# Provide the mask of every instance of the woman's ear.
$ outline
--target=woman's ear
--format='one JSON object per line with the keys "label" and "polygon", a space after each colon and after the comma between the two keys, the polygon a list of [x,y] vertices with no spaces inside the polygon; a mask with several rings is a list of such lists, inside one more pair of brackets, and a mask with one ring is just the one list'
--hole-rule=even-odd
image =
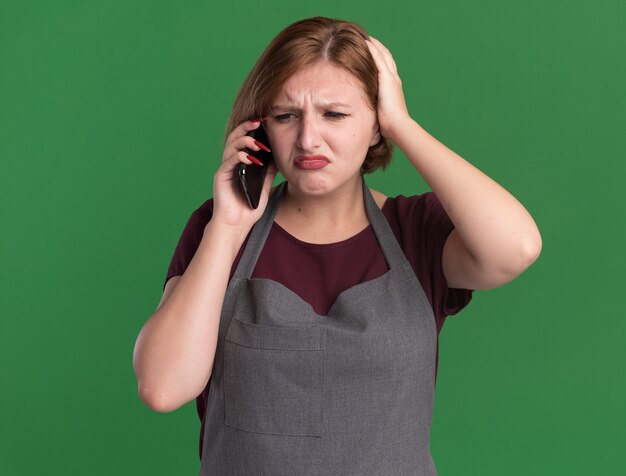
{"label": "woman's ear", "polygon": [[376,129],[374,133],[370,142],[369,146],[372,147],[376,145],[380,142],[381,139],[380,128],[377,122],[376,125]]}

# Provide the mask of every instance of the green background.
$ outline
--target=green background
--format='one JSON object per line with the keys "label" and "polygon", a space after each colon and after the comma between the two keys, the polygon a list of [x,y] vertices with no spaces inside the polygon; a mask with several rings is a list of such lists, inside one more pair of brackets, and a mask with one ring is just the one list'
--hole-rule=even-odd
{"label": "green background", "polygon": [[[138,399],[131,354],[139,329],[158,305],[167,268],[180,234],[191,212],[211,195],[213,173],[221,157],[222,132],[237,89],[267,43],[286,25],[307,16],[322,15],[355,20],[390,49],[397,63],[410,113],[427,131],[507,188],[530,210],[543,236],[543,251],[538,261],[515,281],[497,289],[475,293],[473,301],[461,314],[449,318],[440,337],[440,359],[432,437],[432,452],[441,475],[570,475],[617,474],[626,467],[625,328],[621,299],[625,274],[624,153],[626,8],[624,1],[346,1],[317,1],[306,7],[292,1],[217,3],[205,1],[0,1],[0,202],[2,286],[0,357],[2,362],[0,475],[77,474],[198,474],[198,420],[193,402],[170,414],[154,414]],[[391,169],[369,177],[369,184],[389,195],[422,193],[428,188],[397,149]]]}

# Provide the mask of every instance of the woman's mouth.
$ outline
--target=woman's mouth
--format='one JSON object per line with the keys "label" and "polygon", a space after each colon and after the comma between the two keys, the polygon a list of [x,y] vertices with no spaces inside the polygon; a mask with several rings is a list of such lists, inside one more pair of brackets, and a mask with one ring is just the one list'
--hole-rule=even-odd
{"label": "woman's mouth", "polygon": [[297,156],[294,160],[294,166],[300,169],[307,170],[311,170],[320,169],[331,163],[325,155],[315,155],[313,156]]}

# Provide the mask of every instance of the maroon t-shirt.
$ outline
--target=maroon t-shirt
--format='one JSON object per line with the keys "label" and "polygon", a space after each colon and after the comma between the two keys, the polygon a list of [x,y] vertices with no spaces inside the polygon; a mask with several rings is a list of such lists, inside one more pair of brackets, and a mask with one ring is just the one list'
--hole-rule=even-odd
{"label": "maroon t-shirt", "polygon": [[[349,239],[329,244],[313,244],[300,241],[274,222],[252,274],[252,278],[267,278],[278,282],[290,289],[311,305],[320,318],[328,313],[337,296],[343,291],[359,283],[376,278],[388,271],[388,267],[371,225]],[[472,290],[448,288],[442,268],[442,252],[445,241],[454,226],[436,196],[431,191],[421,195],[389,197],[381,209],[433,308],[438,334],[441,329],[447,315],[457,314],[472,298]],[[170,277],[183,274],[194,255],[203,236],[204,229],[212,215],[213,200],[209,199],[193,212],[182,233],[167,272],[165,284]],[[203,426],[209,385],[197,399],[197,410]],[[242,253],[245,242],[235,259],[231,272],[231,277]],[[202,444],[203,427],[199,437]]]}

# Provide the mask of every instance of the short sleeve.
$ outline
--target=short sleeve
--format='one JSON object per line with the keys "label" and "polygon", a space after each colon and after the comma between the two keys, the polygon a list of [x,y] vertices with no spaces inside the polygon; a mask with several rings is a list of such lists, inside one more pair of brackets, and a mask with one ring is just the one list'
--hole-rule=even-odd
{"label": "short sleeve", "polygon": [[468,304],[472,297],[473,290],[449,288],[443,270],[442,259],[443,247],[450,233],[454,229],[454,225],[436,196],[433,192],[428,192],[421,195],[407,197],[402,195],[388,200],[383,209],[405,254],[413,268],[432,306],[440,330],[447,315],[455,315]]}
{"label": "short sleeve", "polygon": [[166,276],[163,287],[165,288],[166,283],[172,276],[181,275],[185,272],[200,244],[206,224],[210,221],[212,214],[212,209],[213,201],[210,199],[206,201],[191,214],[181,234],[173,254]]}
{"label": "short sleeve", "polygon": [[442,260],[443,248],[448,237],[454,228],[454,225],[433,192],[426,193],[427,209],[425,226],[427,241],[426,247],[429,259],[429,266],[433,279],[433,290],[434,298],[439,304],[441,311],[445,316],[457,314],[468,304],[472,297],[472,290],[456,288],[449,288],[444,274]]}

